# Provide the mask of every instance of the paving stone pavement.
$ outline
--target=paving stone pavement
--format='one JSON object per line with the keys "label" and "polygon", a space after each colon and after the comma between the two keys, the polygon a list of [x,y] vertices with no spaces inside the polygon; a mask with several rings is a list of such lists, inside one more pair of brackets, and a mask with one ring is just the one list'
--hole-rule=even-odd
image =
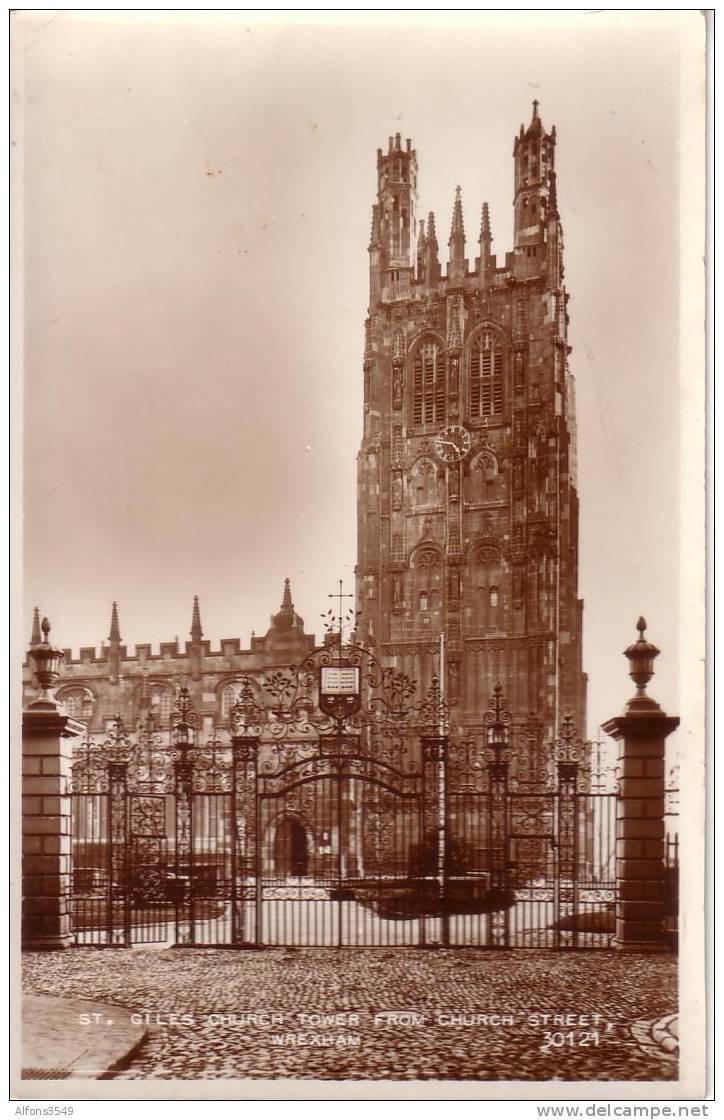
{"label": "paving stone pavement", "polygon": [[70,1078],[97,1079],[121,1062],[144,1039],[145,1028],[130,1022],[130,1010],[93,1001],[63,998],[53,995],[24,994],[22,1001],[22,1079],[65,1079]]}
{"label": "paving stone pavement", "polygon": [[670,1014],[654,1021],[648,1020],[638,1020],[631,1024],[631,1033],[646,1053],[661,1056],[664,1060],[676,1063],[678,1059],[679,1047],[679,1038],[678,1015]]}
{"label": "paving stone pavement", "polygon": [[[149,1035],[119,1079],[274,1078],[433,1080],[673,1080],[678,1075],[674,1055],[660,1046],[643,1046],[632,1030],[633,1023],[674,1024],[672,1011],[677,1005],[675,956],[618,955],[607,951],[565,953],[535,950],[488,952],[473,949],[427,950],[422,949],[130,950],[73,949],[54,954],[24,953],[24,991],[116,1003],[141,1015]],[[326,1013],[338,1016],[332,1022],[315,1018]],[[571,1016],[559,1022],[543,1016]]]}

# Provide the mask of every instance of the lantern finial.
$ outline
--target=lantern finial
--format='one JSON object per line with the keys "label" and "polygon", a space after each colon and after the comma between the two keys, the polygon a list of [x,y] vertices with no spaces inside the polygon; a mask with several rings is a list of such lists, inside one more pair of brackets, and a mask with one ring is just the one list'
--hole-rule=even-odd
{"label": "lantern finial", "polygon": [[36,678],[41,689],[40,696],[31,704],[31,708],[41,708],[49,710],[56,710],[58,706],[52,690],[60,675],[60,667],[63,657],[63,653],[49,642],[50,624],[48,618],[44,617],[40,626],[43,635],[42,640],[32,644],[29,652],[34,666]]}
{"label": "lantern finial", "polygon": [[655,645],[645,639],[645,632],[647,625],[645,618],[640,616],[636,625],[639,635],[637,641],[628,646],[624,652],[630,663],[629,674],[636,684],[637,690],[636,694],[628,704],[629,710],[658,708],[657,703],[646,694],[646,687],[654,673],[653,664],[660,651]]}

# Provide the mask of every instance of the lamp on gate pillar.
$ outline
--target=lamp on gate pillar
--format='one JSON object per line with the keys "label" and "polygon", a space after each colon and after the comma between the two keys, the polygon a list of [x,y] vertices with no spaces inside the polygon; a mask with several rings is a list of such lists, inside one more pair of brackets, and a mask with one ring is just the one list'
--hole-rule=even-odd
{"label": "lamp on gate pillar", "polygon": [[241,686],[239,691],[230,710],[230,723],[235,736],[248,737],[252,736],[252,724],[259,723],[263,713],[255,703],[253,690],[248,677],[243,677],[240,682]]}
{"label": "lamp on gate pillar", "polygon": [[197,717],[192,705],[192,701],[188,687],[183,685],[180,690],[173,714],[172,741],[178,752],[180,760],[184,762],[188,761],[188,753],[194,744],[196,729]]}
{"label": "lamp on gate pillar", "polygon": [[507,712],[501,686],[497,684],[494,689],[489,708],[485,713],[487,753],[491,768],[495,767],[494,777],[503,778],[507,766],[510,735],[510,714]]}

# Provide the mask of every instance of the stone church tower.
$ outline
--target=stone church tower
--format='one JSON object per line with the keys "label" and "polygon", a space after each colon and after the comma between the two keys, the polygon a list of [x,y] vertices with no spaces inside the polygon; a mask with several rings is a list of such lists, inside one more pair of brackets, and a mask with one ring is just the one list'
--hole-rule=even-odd
{"label": "stone church tower", "polygon": [[546,132],[534,101],[532,121],[514,140],[514,247],[500,262],[492,252],[492,225],[487,203],[483,202],[477,256],[468,260],[460,188],[455,193],[446,267],[441,264],[435,216],[418,217],[418,172],[416,151],[397,134],[377,156],[377,192],[370,243],[370,298],[364,357],[364,432],[358,459],[358,634],[388,664],[394,664],[427,687],[442,665],[443,689],[460,725],[478,727],[495,684],[500,681],[516,722],[535,712],[549,740],[567,711],[585,736],[586,678],[581,666],[582,601],[578,598],[578,513],[574,382],[569,370],[562,228],[558,207],[555,166],[556,130]]}

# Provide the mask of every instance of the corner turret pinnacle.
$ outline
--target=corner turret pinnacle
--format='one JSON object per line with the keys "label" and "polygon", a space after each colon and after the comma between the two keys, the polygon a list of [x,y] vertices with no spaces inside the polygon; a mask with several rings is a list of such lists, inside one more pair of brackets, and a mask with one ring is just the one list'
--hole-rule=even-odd
{"label": "corner turret pinnacle", "polygon": [[110,630],[109,639],[110,645],[107,652],[109,669],[109,676],[111,683],[115,684],[119,681],[122,651],[121,638],[118,615],[117,604],[114,600],[112,607]]}
{"label": "corner turret pinnacle", "polygon": [[428,215],[427,223],[427,239],[428,243],[433,245],[436,251],[438,248],[438,244],[436,235],[435,216],[433,211],[430,211]]}
{"label": "corner turret pinnacle", "polygon": [[117,606],[115,600],[112,605],[112,609],[110,629],[109,639],[111,643],[120,644],[121,638]]}
{"label": "corner turret pinnacle", "polygon": [[284,584],[283,597],[281,607],[282,611],[293,612],[293,604],[291,594],[290,582],[289,578],[285,578]]}
{"label": "corner turret pinnacle", "polygon": [[291,593],[290,581],[287,577],[284,582],[283,598],[280,609],[276,614],[271,617],[271,624],[272,628],[275,632],[286,631],[293,629],[303,632],[303,620],[295,613]]}
{"label": "corner turret pinnacle", "polygon": [[538,272],[545,255],[541,248],[545,241],[545,224],[550,211],[551,173],[554,169],[556,140],[554,126],[548,133],[544,128],[539,112],[538,101],[534,99],[532,117],[526,130],[514,142],[514,243],[517,254],[517,277],[521,279],[531,277]]}
{"label": "corner turret pinnacle", "polygon": [[540,134],[543,130],[542,121],[538,113],[538,109],[539,103],[537,99],[534,99],[532,105],[532,117],[526,133],[527,135],[536,134]]}
{"label": "corner turret pinnacle", "polygon": [[435,283],[440,277],[439,253],[435,222],[435,214],[430,210],[427,220],[427,235],[425,239],[424,256],[424,275],[425,281],[429,284]]}
{"label": "corner turret pinnacle", "polygon": [[491,229],[488,202],[483,202],[482,207],[480,237],[479,235],[480,253],[478,264],[479,268],[479,276],[484,284],[490,284],[493,265],[493,259],[491,253],[492,236]]}
{"label": "corner turret pinnacle", "polygon": [[450,235],[448,243],[451,250],[451,259],[454,259],[457,254],[461,259],[464,254],[465,239],[461,192],[461,187],[457,185],[456,189]]}
{"label": "corner turret pinnacle", "polygon": [[425,280],[425,250],[426,244],[425,223],[422,218],[418,224],[418,235],[416,253],[416,257],[417,279],[421,281]]}
{"label": "corner turret pinnacle", "polygon": [[40,625],[40,619],[39,608],[36,606],[33,613],[33,619],[30,643],[31,646],[39,645],[42,641]]}
{"label": "corner turret pinnacle", "polygon": [[193,601],[192,620],[190,635],[193,642],[200,642],[203,637],[203,632],[201,623],[199,603],[199,599],[196,594]]}
{"label": "corner turret pinnacle", "polygon": [[449,256],[448,275],[451,285],[456,287],[462,285],[467,269],[465,258],[465,237],[462,206],[461,189],[459,185],[456,189],[450,235],[448,243],[449,247]]}
{"label": "corner turret pinnacle", "polygon": [[492,241],[492,237],[489,213],[489,207],[487,202],[483,202],[482,206],[481,225],[479,240],[480,245]]}

